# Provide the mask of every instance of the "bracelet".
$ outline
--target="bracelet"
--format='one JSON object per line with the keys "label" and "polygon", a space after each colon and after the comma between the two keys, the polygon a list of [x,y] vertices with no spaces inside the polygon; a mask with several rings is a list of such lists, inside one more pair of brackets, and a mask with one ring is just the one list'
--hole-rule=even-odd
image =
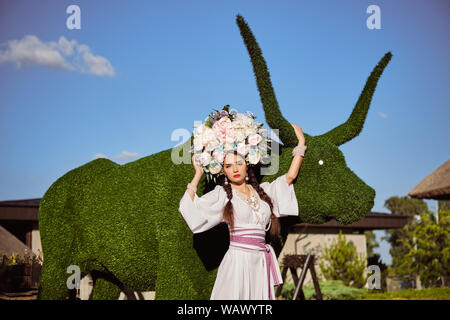
{"label": "bracelet", "polygon": [[298,155],[299,156],[305,157],[304,156],[305,152],[307,148],[306,146],[297,146],[293,149],[292,154],[293,157]]}
{"label": "bracelet", "polygon": [[190,183],[188,183],[187,186],[188,189],[191,189],[195,194],[197,192],[197,188],[193,185]]}

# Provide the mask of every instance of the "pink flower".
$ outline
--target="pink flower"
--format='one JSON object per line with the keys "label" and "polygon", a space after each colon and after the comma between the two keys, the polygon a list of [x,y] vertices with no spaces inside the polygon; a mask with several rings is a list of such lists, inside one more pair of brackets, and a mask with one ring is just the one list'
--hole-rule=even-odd
{"label": "pink flower", "polygon": [[226,139],[227,129],[230,128],[231,128],[231,121],[228,117],[224,117],[219,120],[220,121],[215,122],[212,128],[215,132],[221,143],[223,143]]}
{"label": "pink flower", "polygon": [[225,141],[229,143],[233,143],[235,140],[235,132],[233,128],[230,127],[226,129]]}

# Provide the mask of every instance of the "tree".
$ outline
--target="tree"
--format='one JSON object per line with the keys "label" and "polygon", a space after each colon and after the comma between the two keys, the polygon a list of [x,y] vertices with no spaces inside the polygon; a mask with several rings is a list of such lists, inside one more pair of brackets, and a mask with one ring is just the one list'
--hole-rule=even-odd
{"label": "tree", "polygon": [[417,224],[415,217],[428,210],[427,204],[422,200],[413,199],[409,197],[391,197],[385,201],[385,207],[391,211],[391,214],[408,215],[408,223],[401,229],[394,229],[386,230],[386,235],[380,238],[389,242],[391,246],[390,251],[392,262],[391,269],[393,274],[400,275],[405,275],[404,269],[399,269],[399,267],[402,263],[403,258],[409,251],[409,247],[406,243],[412,244],[413,240],[411,236],[411,233],[415,228]]}
{"label": "tree", "polygon": [[366,237],[367,255],[369,257],[374,255],[375,254],[373,250],[375,248],[379,247],[379,244],[376,239],[376,234],[372,231],[365,231],[364,233]]}
{"label": "tree", "polygon": [[438,200],[438,210],[443,211],[450,210],[450,200]]}
{"label": "tree", "polygon": [[409,249],[398,269],[403,273],[419,273],[422,284],[426,287],[437,287],[443,285],[443,278],[450,276],[450,210],[437,212],[438,218],[434,215],[432,211],[427,211],[420,214],[420,221],[411,233],[412,243],[409,241],[404,241],[404,246]]}
{"label": "tree", "polygon": [[364,286],[367,281],[368,277],[366,273],[366,261],[365,257],[360,257],[357,252],[356,248],[352,242],[347,242],[345,235],[342,235],[342,230],[339,230],[338,240],[334,240],[330,246],[323,249],[323,253],[319,265],[322,273],[326,280],[341,280],[348,286],[360,288]]}

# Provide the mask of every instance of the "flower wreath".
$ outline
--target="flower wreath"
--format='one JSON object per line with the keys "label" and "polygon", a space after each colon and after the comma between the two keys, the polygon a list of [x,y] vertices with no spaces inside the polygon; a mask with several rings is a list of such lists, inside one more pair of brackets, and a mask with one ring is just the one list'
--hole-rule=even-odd
{"label": "flower wreath", "polygon": [[230,109],[228,104],[221,110],[216,110],[209,115],[202,124],[194,126],[194,143],[189,151],[194,153],[194,159],[205,171],[208,181],[212,179],[216,182],[216,177],[224,174],[223,167],[223,163],[226,153],[237,151],[246,161],[247,165],[252,164],[254,165],[260,162],[264,164],[270,162],[270,157],[268,154],[269,145],[271,141],[268,135],[268,130],[262,127],[262,123],[256,122],[256,118],[249,110],[245,114],[239,113],[234,109]]}

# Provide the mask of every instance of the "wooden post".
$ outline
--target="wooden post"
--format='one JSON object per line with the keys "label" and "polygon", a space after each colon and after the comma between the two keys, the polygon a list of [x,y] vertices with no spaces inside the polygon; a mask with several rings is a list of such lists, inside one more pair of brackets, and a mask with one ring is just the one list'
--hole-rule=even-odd
{"label": "wooden post", "polygon": [[302,289],[302,287],[306,274],[307,269],[309,268],[309,264],[311,257],[311,253],[309,253],[303,266],[302,271],[300,275],[300,280],[297,284],[296,282],[296,288],[294,292],[293,299],[293,300],[297,300],[297,299],[300,293],[300,297],[303,301],[305,298]]}

